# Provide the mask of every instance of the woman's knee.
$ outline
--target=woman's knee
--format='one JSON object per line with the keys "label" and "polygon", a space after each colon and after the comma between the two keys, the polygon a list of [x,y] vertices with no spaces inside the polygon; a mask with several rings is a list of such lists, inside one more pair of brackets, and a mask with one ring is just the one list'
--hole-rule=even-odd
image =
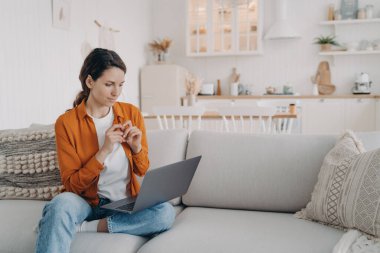
{"label": "woman's knee", "polygon": [[55,216],[59,216],[61,217],[65,215],[70,217],[72,218],[77,217],[79,213],[88,211],[89,206],[85,200],[79,196],[73,193],[69,192],[64,192],[54,197],[51,201],[46,204],[44,208],[43,213],[44,217],[48,212],[51,215]]}
{"label": "woman's knee", "polygon": [[156,218],[158,219],[157,222],[161,226],[161,230],[166,230],[171,228],[175,220],[175,211],[172,205],[171,204],[166,202],[167,203],[163,203],[156,206],[157,210],[156,208],[157,213]]}

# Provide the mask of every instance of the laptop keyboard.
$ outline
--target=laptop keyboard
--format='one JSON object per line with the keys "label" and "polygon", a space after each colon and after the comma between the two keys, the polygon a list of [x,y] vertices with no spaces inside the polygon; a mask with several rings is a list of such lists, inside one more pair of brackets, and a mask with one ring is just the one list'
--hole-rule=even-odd
{"label": "laptop keyboard", "polygon": [[134,207],[135,203],[136,202],[131,202],[133,203],[129,203],[125,205],[118,207],[117,209],[128,211],[132,211]]}

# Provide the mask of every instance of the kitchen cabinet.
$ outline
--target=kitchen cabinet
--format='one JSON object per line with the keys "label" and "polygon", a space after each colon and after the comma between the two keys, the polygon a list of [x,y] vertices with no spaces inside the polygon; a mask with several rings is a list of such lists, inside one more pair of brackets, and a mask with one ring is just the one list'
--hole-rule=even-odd
{"label": "kitchen cabinet", "polygon": [[344,100],[338,99],[306,99],[302,101],[302,133],[308,134],[321,133],[340,133],[345,127],[345,111]]}
{"label": "kitchen cabinet", "polygon": [[376,131],[376,104],[375,99],[365,99],[360,98],[356,99],[325,99],[302,101],[302,133],[340,133],[346,129],[350,129],[354,131]]}
{"label": "kitchen cabinet", "polygon": [[333,51],[319,52],[319,55],[324,56],[330,56],[353,55],[376,55],[380,54],[380,45],[376,45],[376,48],[372,48],[372,50],[359,50],[360,42],[366,42],[370,43],[373,41],[378,39],[380,35],[380,18],[375,18],[371,19],[366,19],[344,20],[326,21],[320,22],[320,25],[333,27],[333,34],[339,38],[339,43],[343,45],[346,43],[353,43],[354,50],[344,51]]}
{"label": "kitchen cabinet", "polygon": [[376,101],[373,99],[364,99],[358,98],[360,99],[348,99],[344,101],[345,105],[345,125],[347,129],[351,129],[355,131],[376,131]]}
{"label": "kitchen cabinet", "polygon": [[187,0],[187,30],[186,32],[187,56],[204,56],[260,54],[262,49],[262,32],[263,0]]}

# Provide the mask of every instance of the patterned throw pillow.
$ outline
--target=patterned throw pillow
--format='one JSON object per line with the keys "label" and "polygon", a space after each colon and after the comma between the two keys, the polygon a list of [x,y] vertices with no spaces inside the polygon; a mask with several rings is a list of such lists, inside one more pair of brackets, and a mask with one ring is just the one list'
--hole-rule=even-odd
{"label": "patterned throw pillow", "polygon": [[352,132],[347,132],[341,138],[332,150],[327,154],[325,158],[318,176],[318,181],[312,194],[311,200],[306,207],[295,215],[301,218],[313,220],[339,227],[348,228],[355,228],[372,236],[380,237],[380,149],[369,152],[365,152],[362,144],[355,136]]}
{"label": "patterned throw pillow", "polygon": [[49,200],[59,193],[62,188],[56,153],[54,125],[14,130],[6,130],[0,131],[0,199],[32,199]]}

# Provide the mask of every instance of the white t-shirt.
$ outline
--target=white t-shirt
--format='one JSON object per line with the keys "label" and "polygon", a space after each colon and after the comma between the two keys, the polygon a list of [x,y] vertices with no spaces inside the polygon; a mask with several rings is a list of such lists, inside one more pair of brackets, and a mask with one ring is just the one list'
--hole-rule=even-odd
{"label": "white t-shirt", "polygon": [[[106,158],[104,162],[104,168],[100,174],[100,177],[98,183],[98,195],[102,197],[110,199],[112,201],[116,201],[129,196],[129,193],[127,193],[126,186],[130,181],[129,170],[129,166],[128,159],[121,144],[115,142],[113,151]],[[113,125],[114,115],[112,107],[109,112],[105,117],[101,118],[95,118],[90,115],[94,122],[98,138],[99,148],[103,146],[105,139],[105,131]]]}

